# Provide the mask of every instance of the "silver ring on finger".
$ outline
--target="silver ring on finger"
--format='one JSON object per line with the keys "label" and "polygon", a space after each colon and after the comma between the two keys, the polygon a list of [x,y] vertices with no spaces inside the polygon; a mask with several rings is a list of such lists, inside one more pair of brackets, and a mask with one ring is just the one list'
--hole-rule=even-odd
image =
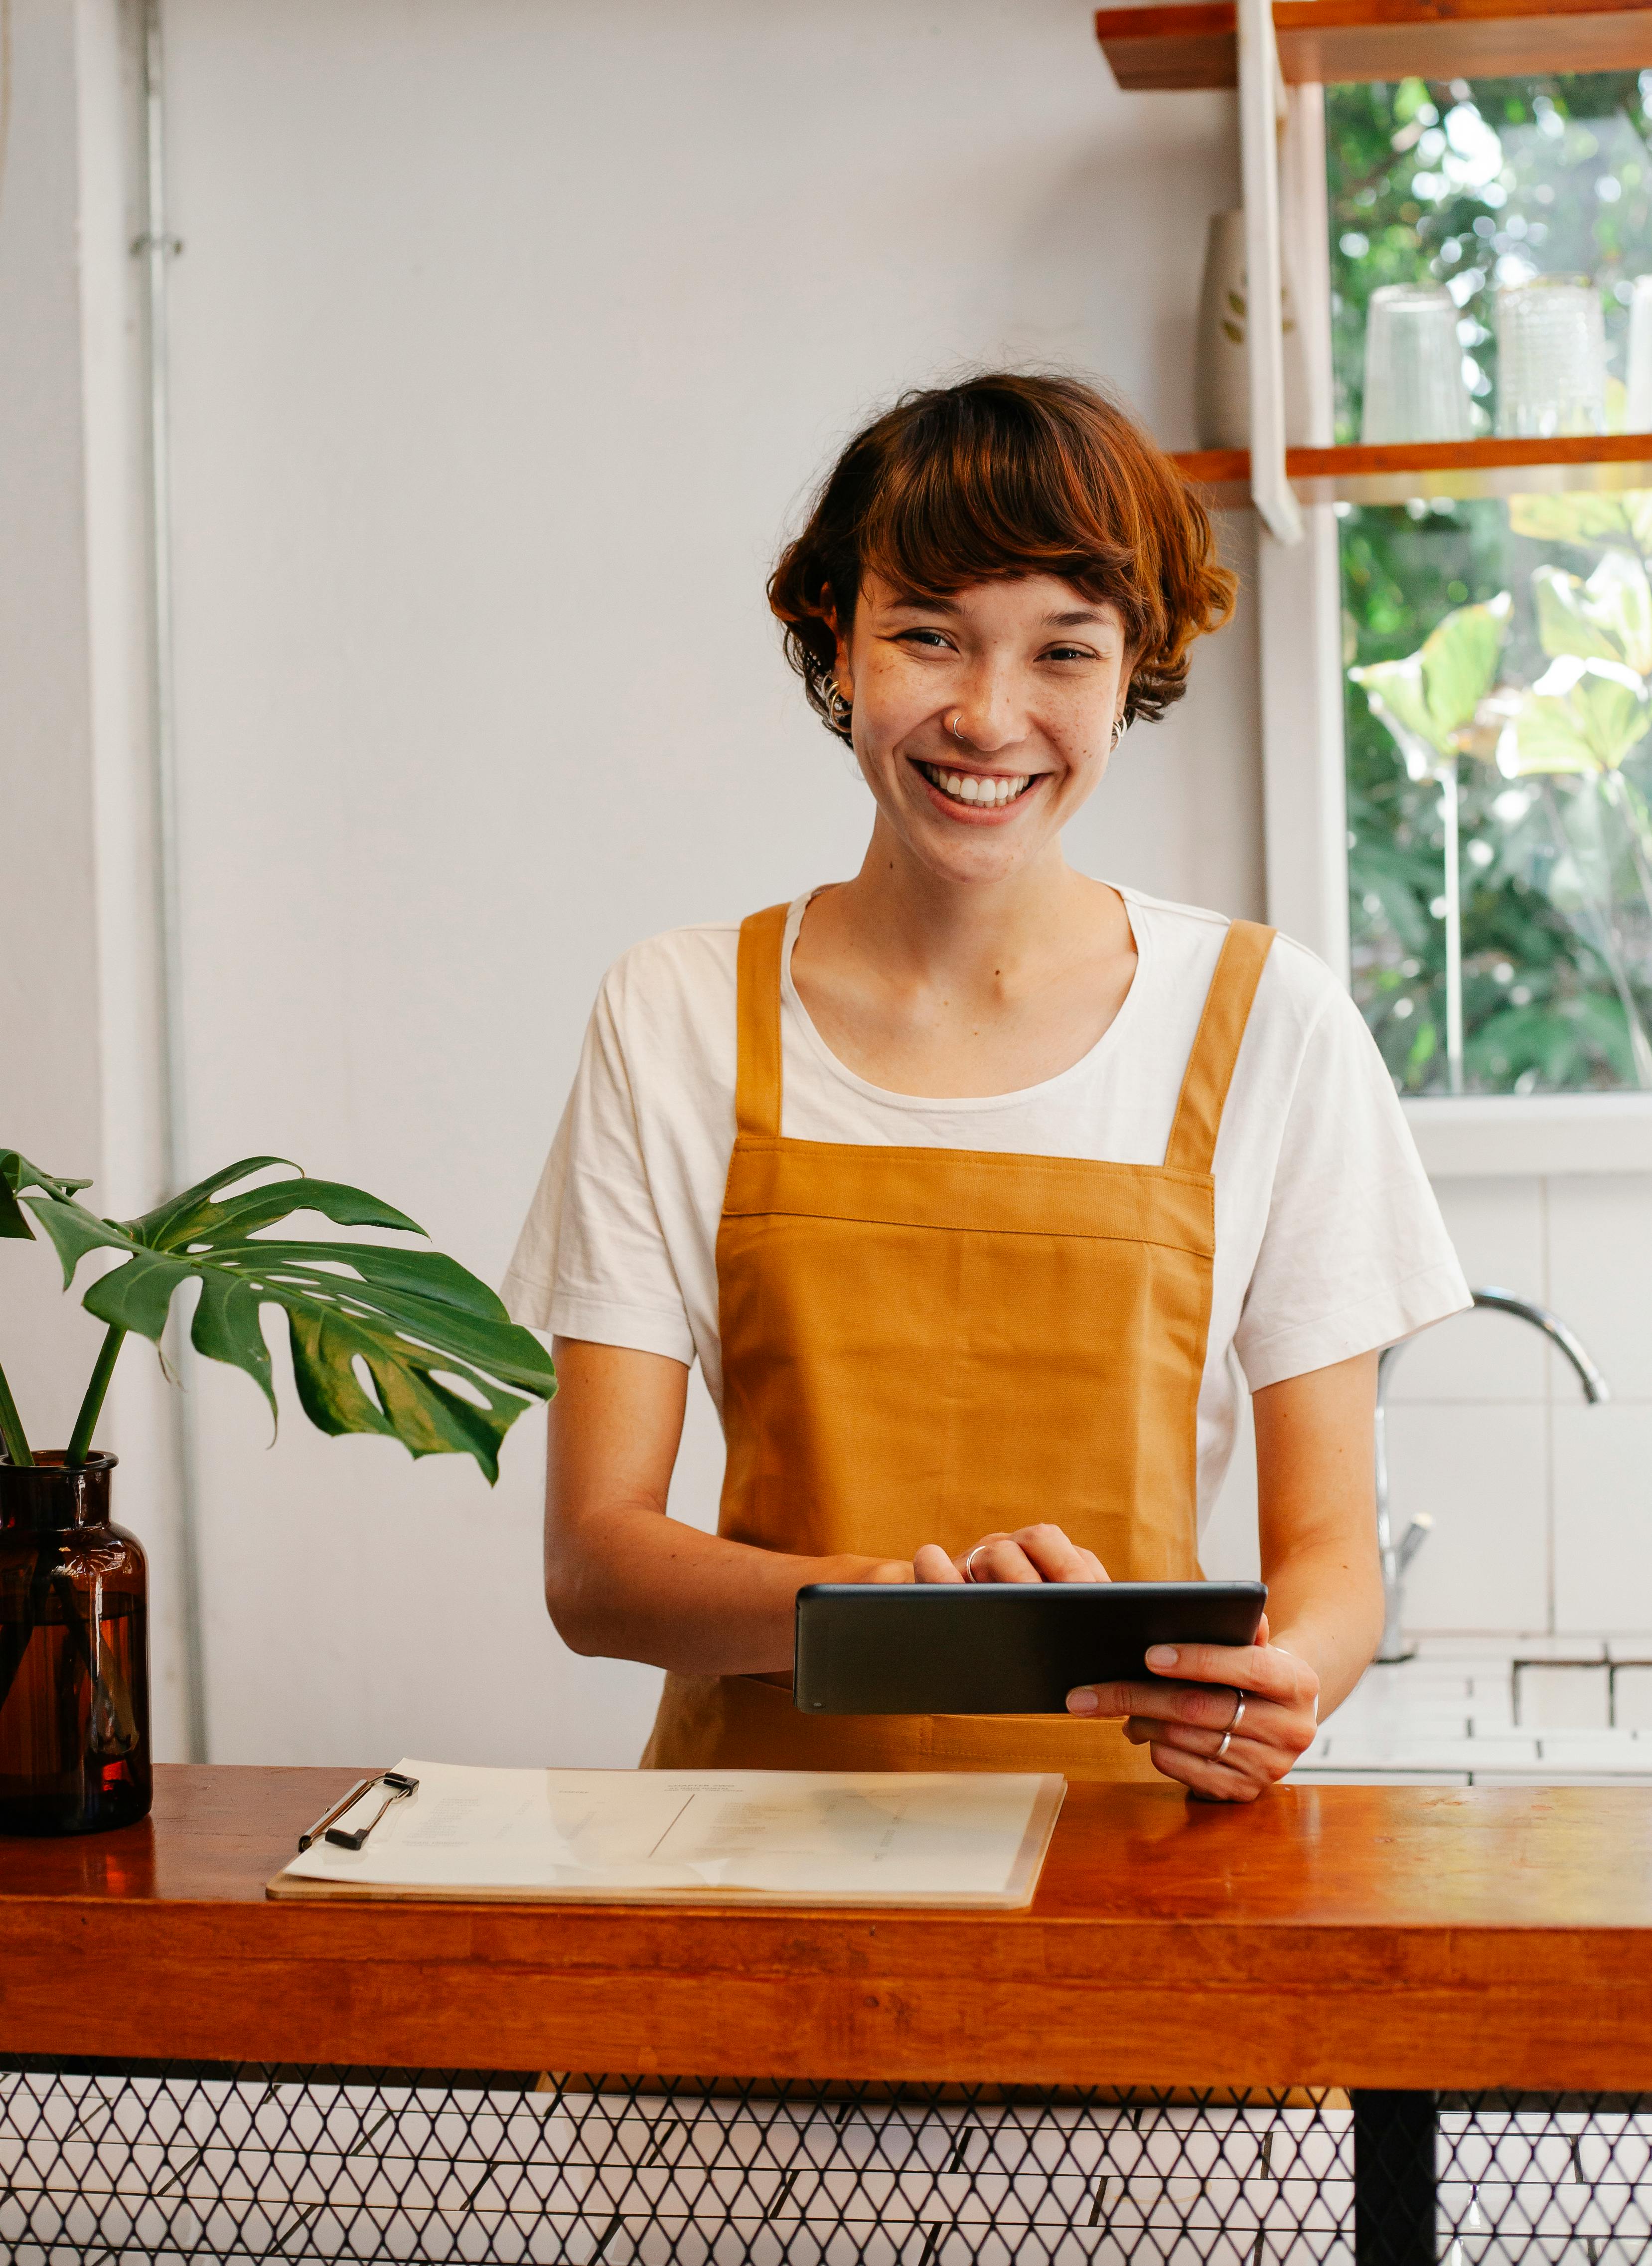
{"label": "silver ring on finger", "polygon": [[1235,1692],[1236,1703],[1235,1711],[1227,1728],[1227,1735],[1230,1738],[1239,1729],[1246,1712],[1246,1699],[1242,1692]]}
{"label": "silver ring on finger", "polygon": [[972,1583],[977,1580],[973,1572],[973,1564],[976,1557],[981,1550],[990,1546],[984,1543],[975,1546],[968,1555],[965,1567],[965,1580]]}
{"label": "silver ring on finger", "polygon": [[1218,1759],[1225,1755],[1232,1743],[1232,1732],[1231,1729],[1223,1735],[1220,1743],[1216,1751],[1212,1758]]}

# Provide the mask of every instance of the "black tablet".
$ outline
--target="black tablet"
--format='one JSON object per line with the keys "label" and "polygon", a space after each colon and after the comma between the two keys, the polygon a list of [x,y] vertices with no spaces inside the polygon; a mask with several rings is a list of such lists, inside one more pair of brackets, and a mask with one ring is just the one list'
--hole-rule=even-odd
{"label": "black tablet", "polygon": [[1065,1714],[1067,1693],[1078,1685],[1149,1677],[1144,1654],[1159,1642],[1202,1642],[1242,1647],[1254,1641],[1268,1592],[1261,1582],[922,1584],[811,1584],[797,1592],[793,1695],[798,1709],[830,1714]]}

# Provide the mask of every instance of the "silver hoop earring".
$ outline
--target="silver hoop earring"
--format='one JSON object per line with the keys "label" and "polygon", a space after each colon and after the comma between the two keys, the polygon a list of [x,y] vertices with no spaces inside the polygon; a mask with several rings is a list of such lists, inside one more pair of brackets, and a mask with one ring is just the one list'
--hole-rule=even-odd
{"label": "silver hoop earring", "polygon": [[1110,741],[1110,752],[1115,752],[1128,727],[1129,718],[1116,717],[1112,727]]}
{"label": "silver hoop earring", "polygon": [[843,694],[834,676],[828,676],[822,680],[820,689],[829,727],[844,738],[850,736],[852,724],[852,705]]}

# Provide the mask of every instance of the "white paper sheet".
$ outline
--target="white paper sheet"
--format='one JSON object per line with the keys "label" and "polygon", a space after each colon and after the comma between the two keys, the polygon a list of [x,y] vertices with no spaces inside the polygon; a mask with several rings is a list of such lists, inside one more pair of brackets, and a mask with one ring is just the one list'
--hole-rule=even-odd
{"label": "white paper sheet", "polygon": [[[794,1903],[897,1902],[1015,1905],[1028,1902],[1065,1786],[1060,1777],[998,1773],[843,1773],[745,1772],[630,1772],[477,1768],[404,1758],[397,1771],[419,1780],[419,1793],[393,1805],[359,1853],[318,1840],[270,1884],[273,1895],[302,1893],[301,1885],[395,1894],[692,1901],[764,1898]],[[376,1787],[338,1824],[359,1829],[384,1797]]]}

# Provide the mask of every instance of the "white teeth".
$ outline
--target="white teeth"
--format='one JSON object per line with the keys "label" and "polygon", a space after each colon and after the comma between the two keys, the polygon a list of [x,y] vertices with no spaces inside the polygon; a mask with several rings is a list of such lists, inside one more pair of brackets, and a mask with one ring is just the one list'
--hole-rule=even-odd
{"label": "white teeth", "polygon": [[950,798],[969,804],[998,808],[1017,798],[1031,782],[1029,777],[997,778],[947,771],[928,764],[921,765],[927,778]]}

